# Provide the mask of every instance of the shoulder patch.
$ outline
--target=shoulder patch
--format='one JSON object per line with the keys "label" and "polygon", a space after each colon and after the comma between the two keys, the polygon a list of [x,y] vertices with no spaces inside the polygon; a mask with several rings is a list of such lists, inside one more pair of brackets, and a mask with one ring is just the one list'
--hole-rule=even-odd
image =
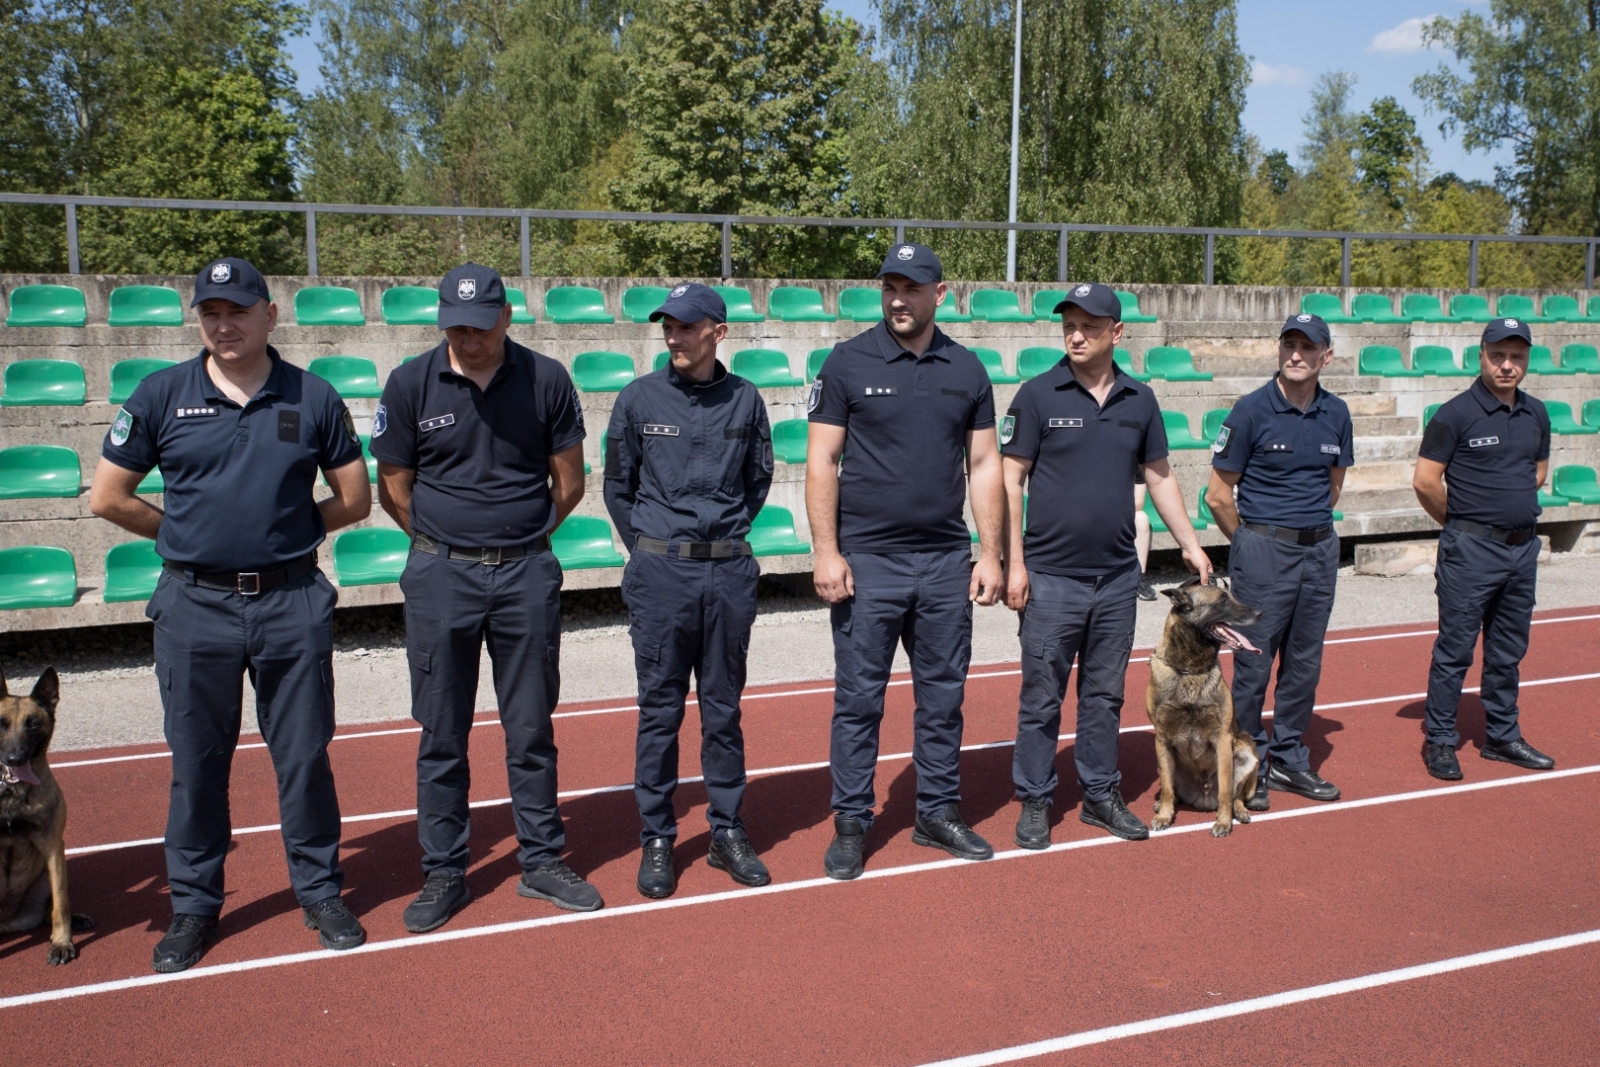
{"label": "shoulder patch", "polygon": [[999,441],[1002,446],[1010,444],[1014,437],[1016,418],[1013,414],[1006,414],[999,422]]}
{"label": "shoulder patch", "polygon": [[134,424],[135,418],[123,407],[119,412],[110,430],[109,437],[112,444],[119,447],[123,446],[130,437]]}
{"label": "shoulder patch", "polygon": [[360,440],[353,417],[348,408],[345,408],[342,415],[342,420],[344,427],[352,442],[359,446]]}
{"label": "shoulder patch", "polygon": [[379,403],[375,412],[372,424],[372,438],[375,439],[383,435],[387,427],[387,412],[384,404]]}
{"label": "shoulder patch", "polygon": [[814,381],[808,395],[806,408],[808,414],[815,412],[820,405],[823,387],[823,377],[819,374]]}
{"label": "shoulder patch", "polygon": [[574,386],[572,390],[572,402],[577,428],[581,431],[585,431],[584,417],[581,399],[578,389]]}
{"label": "shoulder patch", "polygon": [[1212,447],[1213,454],[1221,455],[1226,454],[1233,430],[1230,426],[1224,425],[1219,431],[1216,439]]}

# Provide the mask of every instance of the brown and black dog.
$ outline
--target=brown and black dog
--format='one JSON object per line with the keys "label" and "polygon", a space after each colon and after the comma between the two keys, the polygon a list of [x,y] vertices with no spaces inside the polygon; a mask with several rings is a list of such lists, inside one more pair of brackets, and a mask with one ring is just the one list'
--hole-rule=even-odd
{"label": "brown and black dog", "polygon": [[48,764],[47,751],[53,735],[60,680],[53,667],[45,669],[29,697],[10,696],[0,672],[0,934],[32,931],[49,921],[51,932],[47,961],[54,966],[77,958],[72,932],[94,926],[86,916],[72,914],[69,905],[64,837],[67,813],[65,800]]}
{"label": "brown and black dog", "polygon": [[1255,792],[1258,766],[1253,739],[1241,730],[1235,718],[1230,692],[1219,666],[1219,648],[1225,644],[1238,653],[1260,651],[1231,627],[1256,623],[1260,613],[1236,600],[1224,586],[1199,584],[1197,577],[1177,587],[1161,590],[1174,602],[1160,642],[1150,659],[1150,680],[1146,695],[1147,714],[1154,726],[1160,787],[1152,830],[1164,830],[1174,822],[1175,799],[1198,810],[1218,812],[1211,831],[1213,837],[1228,836],[1234,819],[1243,824],[1251,821],[1244,800]]}

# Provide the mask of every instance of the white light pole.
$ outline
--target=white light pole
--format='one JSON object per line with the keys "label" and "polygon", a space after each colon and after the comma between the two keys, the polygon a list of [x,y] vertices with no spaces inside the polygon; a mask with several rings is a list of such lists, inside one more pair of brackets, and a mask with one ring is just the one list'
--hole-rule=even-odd
{"label": "white light pole", "polygon": [[[1015,27],[1010,172],[1008,223],[1016,223],[1018,214],[1018,196],[1019,152],[1023,6],[1022,0],[1015,0]],[[1016,282],[1016,261],[1017,231],[1011,228],[1007,233],[1007,268],[1006,281]]]}

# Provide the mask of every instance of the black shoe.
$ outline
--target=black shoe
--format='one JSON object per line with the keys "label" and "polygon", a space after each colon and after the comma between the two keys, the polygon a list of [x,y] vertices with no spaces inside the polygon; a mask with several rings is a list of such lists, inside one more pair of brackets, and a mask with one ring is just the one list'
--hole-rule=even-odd
{"label": "black shoe", "polygon": [[1141,575],[1137,593],[1138,599],[1142,601],[1153,602],[1157,600],[1157,595],[1150,580],[1146,576]]}
{"label": "black shoe", "polygon": [[720,838],[713,838],[707,859],[710,866],[716,869],[726,871],[735,882],[750,887],[764,886],[771,882],[770,873],[749,842],[743,829],[731,829]]}
{"label": "black shoe", "polygon": [[827,876],[839,880],[850,880],[860,877],[864,870],[864,849],[865,829],[859,819],[842,816],[834,816],[835,837],[824,855],[824,869]]}
{"label": "black shoe", "polygon": [[1338,787],[1320,777],[1310,770],[1300,771],[1286,770],[1274,762],[1269,767],[1266,778],[1269,789],[1294,793],[1310,799],[1321,801],[1336,801],[1341,795]]}
{"label": "black shoe", "polygon": [[1118,789],[1113,789],[1107,798],[1097,801],[1084,800],[1080,813],[1080,820],[1085,823],[1106,830],[1116,836],[1128,840],[1143,840],[1149,837],[1148,827],[1129,811]]}
{"label": "black shoe", "polygon": [[560,859],[553,863],[523,874],[517,886],[517,893],[524,897],[546,900],[565,910],[590,913],[603,907],[603,900],[596,889],[573,871]]}
{"label": "black shoe", "polygon": [[957,805],[948,803],[938,816],[925,816],[919,813],[915,819],[911,839],[914,844],[940,849],[959,859],[970,860],[987,860],[993,857],[994,851],[991,845],[962,821]]}
{"label": "black shoe", "polygon": [[644,842],[637,882],[638,891],[647,898],[662,899],[671,896],[676,887],[672,839],[665,837],[656,837]]}
{"label": "black shoe", "polygon": [[1267,769],[1263,767],[1258,767],[1256,778],[1256,787],[1254,793],[1245,800],[1245,806],[1248,811],[1255,812],[1264,812],[1270,810],[1270,798],[1267,783]]}
{"label": "black shoe", "polygon": [[366,932],[340,896],[332,896],[303,909],[303,921],[305,926],[318,932],[319,943],[326,949],[340,951],[352,949],[364,943],[366,939]]}
{"label": "black shoe", "polygon": [[1019,847],[1036,850],[1048,848],[1051,842],[1050,814],[1051,800],[1047,798],[1032,798],[1022,800],[1022,809],[1017,821],[1014,838],[1015,842]]}
{"label": "black shoe", "polygon": [[414,933],[430,932],[443,925],[471,899],[471,892],[465,885],[461,872],[445,869],[437,869],[427,872],[424,886],[419,894],[404,910],[403,923],[407,931]]}
{"label": "black shoe", "polygon": [[1498,746],[1485,741],[1480,754],[1485,759],[1510,763],[1527,769],[1538,770],[1549,770],[1555,767],[1554,759],[1536,750],[1523,739],[1518,739]]}
{"label": "black shoe", "polygon": [[199,961],[206,946],[215,942],[220,935],[218,918],[191,914],[176,914],[168,932],[158,943],[154,950],[152,961],[153,970],[158,973],[173,973],[186,970]]}
{"label": "black shoe", "polygon": [[1453,746],[1444,743],[1425,743],[1423,754],[1424,764],[1429,774],[1438,779],[1450,781],[1463,779],[1463,775]]}

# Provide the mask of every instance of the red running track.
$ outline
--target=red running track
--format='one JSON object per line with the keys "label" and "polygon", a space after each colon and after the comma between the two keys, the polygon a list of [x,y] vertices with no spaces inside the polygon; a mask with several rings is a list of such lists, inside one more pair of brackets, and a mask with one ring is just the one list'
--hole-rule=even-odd
{"label": "red running track", "polygon": [[[1421,771],[1419,722],[1430,641],[1426,625],[1334,634],[1309,744],[1324,773],[1343,787],[1347,802],[1323,806],[1274,793],[1274,812],[1218,842],[1203,832],[1210,816],[1182,811],[1177,828],[1146,843],[1119,843],[1076,821],[1070,740],[1063,743],[1055,852],[1014,854],[1009,770],[1017,681],[1013,666],[977,667],[969,687],[967,744],[964,766],[964,814],[1005,856],[988,864],[963,864],[909,843],[915,784],[908,758],[883,760],[868,879],[843,885],[818,877],[830,831],[826,766],[752,776],[744,814],[776,880],[768,891],[739,890],[703,862],[708,839],[701,788],[679,789],[681,887],[672,902],[647,904],[634,892],[638,823],[627,788],[565,800],[571,863],[604,892],[608,910],[578,918],[514,895],[516,868],[508,808],[475,811],[474,901],[436,936],[406,936],[398,915],[420,882],[414,822],[406,814],[349,823],[346,830],[347,897],[369,927],[373,951],[329,957],[299,923],[275,832],[241,833],[230,857],[225,936],[186,981],[151,982],[148,955],[169,918],[159,844],[78,853],[70,861],[74,906],[100,922],[70,967],[47,968],[42,936],[0,940],[0,1015],[17,1048],[50,1048],[52,1062],[277,1063],[314,1057],[329,1063],[922,1063],[989,1052],[1600,928],[1600,898],[1589,813],[1600,768],[1599,675],[1600,617],[1579,611],[1541,615],[1523,673],[1523,689],[1524,730],[1561,764],[1557,777],[1478,760],[1482,708],[1470,696],[1463,705],[1465,783],[1447,787]],[[1593,944],[1132,1037],[1115,1037],[1030,1062],[1593,1063],[1600,946]],[[73,807],[68,846],[78,850],[160,836],[165,806],[165,759],[90,762],[149,750],[61,753],[55,761]],[[410,808],[415,737],[393,724],[351,728],[332,748],[346,818]],[[830,696],[826,682],[769,688],[746,702],[751,770],[825,762]],[[567,717],[559,724],[564,792],[625,786],[631,778],[633,716],[623,711]],[[265,751],[247,748],[236,759],[233,814],[238,828],[273,824],[276,798]],[[1123,733],[1124,792],[1143,815],[1153,803],[1155,768],[1147,731]],[[475,730],[475,802],[505,797],[498,729]],[[891,688],[883,754],[909,750],[911,691]],[[1144,664],[1130,667],[1128,728],[1140,726]]]}

